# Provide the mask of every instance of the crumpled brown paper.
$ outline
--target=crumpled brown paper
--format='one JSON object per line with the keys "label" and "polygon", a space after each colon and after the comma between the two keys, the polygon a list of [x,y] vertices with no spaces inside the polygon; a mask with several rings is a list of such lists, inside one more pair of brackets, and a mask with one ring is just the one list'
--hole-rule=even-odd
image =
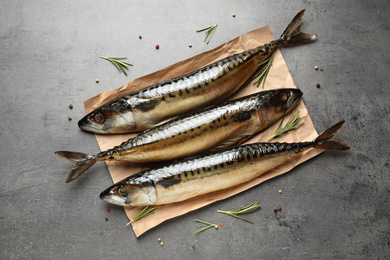
{"label": "crumpled brown paper", "polygon": [[[134,80],[127,84],[117,89],[104,92],[84,102],[86,112],[88,113],[109,101],[126,94],[153,84],[162,80],[180,76],[231,55],[268,43],[274,39],[268,25],[242,35],[216,48],[172,65],[161,70]],[[313,149],[303,155],[281,165],[274,169],[251,181],[229,189],[200,196],[183,202],[167,205],[157,206],[154,213],[131,224],[137,237],[152,228],[167,220],[197,209],[219,200],[224,199],[248,189],[260,183],[289,171],[297,165],[317,155],[323,151]],[[279,50],[275,54],[273,64],[266,80],[264,89],[258,88],[252,83],[245,86],[230,99],[232,99],[264,90],[280,88],[296,88],[285,62]],[[300,116],[306,116],[304,123],[301,127],[272,140],[274,142],[295,142],[310,141],[318,136],[304,104],[301,101],[296,110],[300,110]],[[114,182],[118,181],[139,171],[146,169],[149,165],[137,166],[124,162],[105,162]],[[135,136],[135,134],[117,135],[103,135],[95,134],[96,138],[102,151],[109,149]],[[272,135],[281,121],[277,121],[274,125],[250,139],[245,143],[266,142]],[[124,207],[125,211],[129,219],[135,217],[141,209]]]}

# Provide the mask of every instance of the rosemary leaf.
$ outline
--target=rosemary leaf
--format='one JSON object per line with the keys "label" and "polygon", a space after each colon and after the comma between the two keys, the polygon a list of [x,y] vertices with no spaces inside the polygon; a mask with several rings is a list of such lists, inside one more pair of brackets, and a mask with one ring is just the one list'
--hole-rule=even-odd
{"label": "rosemary leaf", "polygon": [[126,73],[125,69],[128,69],[129,66],[133,66],[132,64],[122,61],[123,60],[128,58],[124,57],[108,57],[100,56],[100,58],[105,59],[109,61],[115,65],[119,71],[123,72],[127,77],[127,71]]}
{"label": "rosemary leaf", "polygon": [[253,224],[255,223],[250,220],[242,217],[235,214],[229,213],[225,213],[227,214],[234,217],[238,218],[251,223]]}
{"label": "rosemary leaf", "polygon": [[272,54],[271,56],[262,62],[258,64],[259,67],[263,66],[263,67],[258,74],[254,76],[255,80],[256,81],[252,84],[254,85],[257,85],[257,89],[263,82],[262,87],[263,88],[264,88],[265,82],[273,62],[273,59],[275,54]]}
{"label": "rosemary leaf", "polygon": [[195,234],[205,230],[214,226],[215,225],[207,225],[203,227],[194,232]]}
{"label": "rosemary leaf", "polygon": [[205,35],[204,43],[205,41],[207,45],[210,41],[218,25],[219,24],[216,24],[196,31],[196,32],[200,32],[205,31],[206,37]]}
{"label": "rosemary leaf", "polygon": [[250,204],[249,205],[239,209],[229,210],[227,211],[217,210],[217,212],[227,214],[234,217],[247,221],[253,224],[254,224],[253,222],[247,219],[237,215],[242,214],[246,214],[254,212],[260,209],[261,206],[257,200],[257,202]]}
{"label": "rosemary leaf", "polygon": [[142,210],[128,223],[127,223],[126,227],[127,226],[133,222],[137,221],[138,220],[151,214],[154,214],[155,207],[153,206],[147,206]]}
{"label": "rosemary leaf", "polygon": [[284,119],[284,115],[277,129],[274,134],[273,134],[269,140],[270,140],[282,134],[292,130],[300,127],[304,122],[304,120],[305,116],[301,117],[299,117],[300,110],[299,112],[299,109],[295,115],[293,111],[293,113],[292,115],[284,127],[282,127]]}
{"label": "rosemary leaf", "polygon": [[195,233],[195,234],[210,228],[213,227],[214,227],[217,225],[206,221],[205,221],[197,219],[194,220],[196,221],[204,224],[207,226],[204,226],[193,233]]}
{"label": "rosemary leaf", "polygon": [[197,219],[195,219],[195,221],[200,222],[207,225],[214,225],[216,224],[212,224],[212,223]]}

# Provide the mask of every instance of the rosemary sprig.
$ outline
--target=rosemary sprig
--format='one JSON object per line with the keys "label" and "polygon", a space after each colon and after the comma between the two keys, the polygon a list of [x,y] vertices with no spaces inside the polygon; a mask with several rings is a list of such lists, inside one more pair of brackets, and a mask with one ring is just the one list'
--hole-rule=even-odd
{"label": "rosemary sprig", "polygon": [[146,217],[146,216],[154,213],[155,207],[153,206],[146,206],[143,210],[136,215],[130,222],[128,222],[126,226],[127,226],[133,222],[134,222],[144,217]]}
{"label": "rosemary sprig", "polygon": [[127,70],[129,66],[133,66],[132,64],[122,61],[123,60],[128,58],[124,57],[108,57],[100,56],[100,58],[105,59],[109,61],[115,65],[118,69],[118,70],[122,72],[127,76],[127,72],[125,70],[126,68]]}
{"label": "rosemary sprig", "polygon": [[205,226],[201,228],[194,232],[195,234],[205,230],[211,227],[218,227],[217,225],[212,223],[197,219],[195,219],[195,221],[205,224]]}
{"label": "rosemary sprig", "polygon": [[251,204],[245,207],[238,209],[225,211],[219,210],[217,210],[217,212],[222,213],[224,213],[237,218],[244,220],[253,224],[254,224],[253,222],[247,219],[237,215],[241,214],[245,214],[254,212],[260,209],[260,205],[258,201],[256,202]]}
{"label": "rosemary sprig", "polygon": [[273,62],[273,60],[275,53],[268,58],[262,62],[258,64],[259,68],[260,66],[264,66],[263,67],[255,77],[255,82],[252,84],[255,85],[257,84],[257,89],[263,81],[262,88],[264,88],[266,78],[269,72]]}
{"label": "rosemary sprig", "polygon": [[215,25],[210,26],[203,29],[198,30],[195,32],[200,32],[205,31],[205,35],[206,34],[204,42],[206,42],[206,44],[208,44],[212,37],[218,25],[219,24],[215,24]]}
{"label": "rosemary sprig", "polygon": [[292,115],[289,120],[283,128],[282,126],[285,116],[284,118],[284,115],[277,129],[270,139],[268,140],[270,140],[282,134],[297,128],[301,126],[304,122],[303,119],[307,116],[299,117],[300,110],[299,112],[299,109],[295,115],[293,111]]}

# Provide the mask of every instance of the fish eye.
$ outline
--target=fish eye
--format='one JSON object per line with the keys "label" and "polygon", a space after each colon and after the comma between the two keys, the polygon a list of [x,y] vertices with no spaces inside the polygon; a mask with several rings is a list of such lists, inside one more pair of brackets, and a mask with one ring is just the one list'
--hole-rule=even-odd
{"label": "fish eye", "polygon": [[282,93],[280,97],[281,101],[285,102],[285,100],[286,102],[288,98],[288,94],[286,93]]}
{"label": "fish eye", "polygon": [[96,114],[94,117],[94,121],[96,121],[98,123],[103,123],[105,120],[104,116],[100,113]]}
{"label": "fish eye", "polygon": [[119,195],[123,197],[127,196],[128,193],[126,188],[124,187],[120,187],[118,190]]}

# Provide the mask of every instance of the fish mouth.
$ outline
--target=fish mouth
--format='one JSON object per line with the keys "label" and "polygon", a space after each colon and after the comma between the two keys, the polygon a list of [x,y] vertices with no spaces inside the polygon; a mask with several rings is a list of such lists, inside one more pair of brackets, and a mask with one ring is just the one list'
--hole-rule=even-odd
{"label": "fish mouth", "polygon": [[295,109],[296,105],[297,106],[299,99],[300,101],[303,94],[303,92],[301,90],[297,89],[292,89],[291,92],[292,92],[287,104],[288,109],[287,113],[294,109]]}
{"label": "fish mouth", "polygon": [[100,195],[100,199],[109,203],[121,206],[127,206],[126,199],[126,197],[120,197],[117,195],[111,190],[105,190],[107,191],[103,191]]}
{"label": "fish mouth", "polygon": [[98,124],[96,124],[92,122],[88,119],[88,115],[79,120],[78,124],[79,128],[85,131],[96,133],[107,133],[107,132],[103,130],[103,126]]}

